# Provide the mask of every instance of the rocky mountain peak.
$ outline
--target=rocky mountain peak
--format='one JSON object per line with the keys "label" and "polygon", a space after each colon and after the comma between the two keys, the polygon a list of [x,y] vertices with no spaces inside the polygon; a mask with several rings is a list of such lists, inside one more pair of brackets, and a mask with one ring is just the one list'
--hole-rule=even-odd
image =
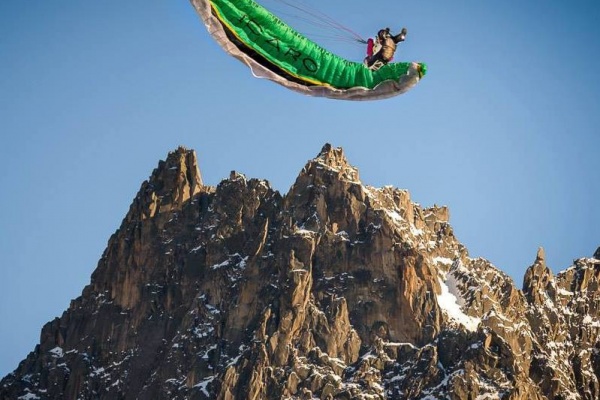
{"label": "rocky mountain peak", "polygon": [[409,192],[389,186],[380,189],[363,184],[341,149],[326,144],[318,155],[307,163],[286,195],[282,196],[264,180],[250,179],[234,171],[216,187],[203,186],[194,152],[180,147],[167,156],[144,182],[119,230],[112,236],[88,286],[61,316],[43,326],[40,343],[12,374],[0,381],[0,399],[51,399],[74,398],[115,399],[266,399],[437,399],[600,399],[600,261],[598,257],[577,259],[572,267],[553,276],[541,247],[524,277],[523,290],[517,290],[511,278],[483,258],[472,258],[454,235],[447,207],[422,207],[411,200]]}
{"label": "rocky mountain peak", "polygon": [[355,167],[351,166],[347,160],[343,150],[341,147],[336,148],[327,142],[323,147],[317,157],[310,161],[304,169],[310,174],[320,175],[319,172],[324,170],[336,172],[339,178],[340,179],[355,182],[360,182],[358,171]]}
{"label": "rocky mountain peak", "polygon": [[600,247],[598,247],[598,248],[595,252],[593,256],[596,259],[600,260]]}
{"label": "rocky mountain peak", "polygon": [[537,252],[533,265],[528,268],[524,277],[523,288],[523,292],[530,303],[541,305],[546,301],[546,296],[554,294],[553,286],[554,284],[554,277],[551,271],[546,264],[545,257],[545,251],[541,246]]}
{"label": "rocky mountain peak", "polygon": [[169,153],[165,161],[160,161],[157,168],[153,171],[149,179],[143,183],[132,204],[126,220],[153,218],[155,215],[179,208],[192,197],[200,192],[203,185],[201,174],[198,167],[196,152],[181,146]]}

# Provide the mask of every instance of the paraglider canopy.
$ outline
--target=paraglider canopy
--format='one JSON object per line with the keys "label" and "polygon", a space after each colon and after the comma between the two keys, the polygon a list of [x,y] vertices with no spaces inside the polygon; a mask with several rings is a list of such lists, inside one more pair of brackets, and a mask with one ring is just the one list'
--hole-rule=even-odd
{"label": "paraglider canopy", "polygon": [[361,63],[349,61],[332,53],[300,34],[253,0],[190,0],[212,36],[226,52],[248,65],[254,76],[269,79],[291,89],[307,95],[349,100],[367,100],[387,98],[404,93],[418,83],[427,71],[425,63],[409,62],[390,63],[375,71],[369,69]]}

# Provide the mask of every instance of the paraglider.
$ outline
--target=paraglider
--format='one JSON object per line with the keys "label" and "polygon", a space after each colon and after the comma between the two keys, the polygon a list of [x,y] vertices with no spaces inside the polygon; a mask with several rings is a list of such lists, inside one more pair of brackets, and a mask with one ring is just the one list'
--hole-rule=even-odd
{"label": "paraglider", "polygon": [[367,56],[364,61],[364,63],[370,70],[377,70],[388,63],[392,60],[397,47],[397,44],[405,40],[407,33],[407,29],[403,28],[399,34],[395,35],[390,35],[390,27],[379,31],[375,39],[369,39],[367,43]]}
{"label": "paraglider", "polygon": [[251,70],[254,76],[271,80],[288,88],[307,95],[349,100],[368,100],[388,98],[404,93],[417,84],[425,74],[427,68],[424,63],[410,62],[389,62],[377,69],[373,69],[361,62],[352,62],[334,54],[302,35],[253,0],[190,0],[211,35],[224,50],[247,65]]}

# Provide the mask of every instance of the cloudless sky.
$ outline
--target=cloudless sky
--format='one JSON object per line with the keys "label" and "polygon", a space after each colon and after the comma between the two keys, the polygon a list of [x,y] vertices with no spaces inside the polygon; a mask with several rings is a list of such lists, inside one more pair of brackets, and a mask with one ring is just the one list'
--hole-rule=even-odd
{"label": "cloudless sky", "polygon": [[[348,102],[307,97],[251,75],[246,66],[225,54],[210,36],[187,0],[0,1],[0,270],[0,378],[13,370],[37,344],[42,325],[61,314],[86,286],[111,234],[118,228],[140,186],[165,155],[180,144],[196,150],[205,184],[216,185],[234,169],[252,178],[264,178],[285,194],[306,162],[318,154],[325,142],[344,148],[350,163],[359,168],[363,183],[375,186],[393,185],[410,191],[412,199],[423,206],[448,205],[456,237],[468,248],[471,256],[487,258],[521,285],[524,270],[533,263],[538,246],[544,246],[549,266],[556,272],[570,266],[574,258],[591,256],[600,244],[599,176],[600,166],[600,78],[597,69],[600,53],[600,3],[594,0],[570,2],[552,0],[506,1],[382,1],[304,0],[366,38],[387,25],[394,31],[408,27],[408,40],[400,45],[395,60],[426,61],[429,74],[409,93],[386,101]],[[352,60],[363,60],[364,48],[328,41],[325,46]]]}

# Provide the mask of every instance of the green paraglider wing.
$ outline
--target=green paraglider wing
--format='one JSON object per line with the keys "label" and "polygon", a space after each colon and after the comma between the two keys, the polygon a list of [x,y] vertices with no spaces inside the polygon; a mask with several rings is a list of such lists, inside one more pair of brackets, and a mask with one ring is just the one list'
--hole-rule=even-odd
{"label": "green paraglider wing", "polygon": [[226,51],[249,66],[255,76],[267,78],[289,88],[309,95],[352,100],[365,100],[387,98],[406,92],[418,82],[426,72],[426,65],[422,63],[408,62],[391,63],[375,71],[371,71],[361,63],[348,61],[332,53],[301,35],[264,8],[252,0],[190,0],[213,37]]}

